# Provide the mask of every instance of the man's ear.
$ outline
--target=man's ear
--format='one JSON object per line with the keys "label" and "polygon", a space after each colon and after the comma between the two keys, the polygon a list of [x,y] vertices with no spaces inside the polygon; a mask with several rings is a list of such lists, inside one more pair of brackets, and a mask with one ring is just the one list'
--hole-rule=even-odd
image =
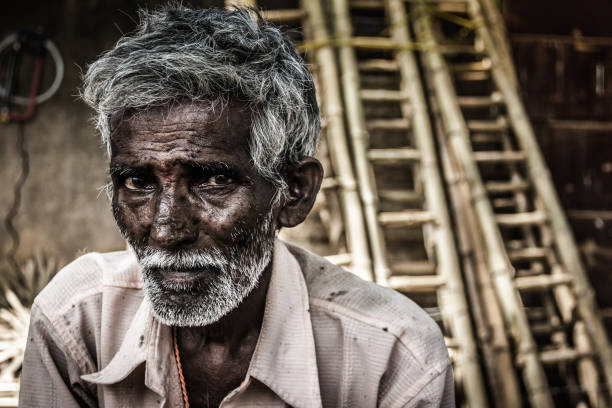
{"label": "man's ear", "polygon": [[323,178],[323,169],[321,164],[315,157],[305,157],[298,163],[287,168],[283,173],[288,186],[288,193],[286,198],[281,206],[278,217],[279,226],[284,227],[293,227],[303,222],[313,206]]}

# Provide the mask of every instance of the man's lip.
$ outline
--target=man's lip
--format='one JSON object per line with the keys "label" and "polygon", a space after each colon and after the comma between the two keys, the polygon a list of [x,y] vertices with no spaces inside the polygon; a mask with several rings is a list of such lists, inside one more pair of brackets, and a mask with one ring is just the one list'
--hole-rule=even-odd
{"label": "man's lip", "polygon": [[190,270],[184,271],[166,270],[162,271],[164,279],[175,282],[191,282],[197,280],[202,277],[202,276],[206,272],[202,270]]}

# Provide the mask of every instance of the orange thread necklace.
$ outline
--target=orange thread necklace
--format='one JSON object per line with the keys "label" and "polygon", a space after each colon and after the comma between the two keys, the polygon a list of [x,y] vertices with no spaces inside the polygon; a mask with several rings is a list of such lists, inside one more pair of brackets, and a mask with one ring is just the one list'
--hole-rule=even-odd
{"label": "orange thread necklace", "polygon": [[184,404],[185,408],[190,408],[188,396],[181,361],[178,343],[177,327],[173,325],[173,341],[175,358],[182,390]]}

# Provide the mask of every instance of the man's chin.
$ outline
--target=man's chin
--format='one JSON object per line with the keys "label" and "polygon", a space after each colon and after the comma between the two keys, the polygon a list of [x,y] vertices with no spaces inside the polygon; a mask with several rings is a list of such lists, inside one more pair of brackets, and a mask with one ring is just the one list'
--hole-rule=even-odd
{"label": "man's chin", "polygon": [[211,279],[211,275],[205,275],[192,282],[190,276],[186,281],[162,278],[158,274],[155,280],[149,280],[145,278],[145,296],[151,305],[153,313],[157,320],[169,326],[205,326],[217,322],[241,304],[256,285],[258,279],[251,281],[249,285],[243,286],[221,279]]}

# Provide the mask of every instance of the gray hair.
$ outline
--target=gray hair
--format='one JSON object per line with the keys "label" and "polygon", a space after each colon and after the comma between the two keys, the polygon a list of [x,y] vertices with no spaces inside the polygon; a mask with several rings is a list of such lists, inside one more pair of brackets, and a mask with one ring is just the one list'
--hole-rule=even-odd
{"label": "gray hair", "polygon": [[84,77],[82,97],[97,112],[96,124],[110,156],[110,138],[115,118],[126,113],[185,102],[212,102],[212,106],[226,106],[232,99],[246,103],[251,113],[250,153],[255,169],[279,190],[284,190],[285,184],[280,172],[285,166],[297,163],[302,157],[314,155],[320,131],[320,122],[313,81],[309,71],[289,40],[278,28],[265,22],[256,10],[236,7],[230,10],[216,8],[195,10],[176,3],[172,3],[154,12],[139,10],[140,22],[136,31],[119,39],[116,45],[90,65]]}

